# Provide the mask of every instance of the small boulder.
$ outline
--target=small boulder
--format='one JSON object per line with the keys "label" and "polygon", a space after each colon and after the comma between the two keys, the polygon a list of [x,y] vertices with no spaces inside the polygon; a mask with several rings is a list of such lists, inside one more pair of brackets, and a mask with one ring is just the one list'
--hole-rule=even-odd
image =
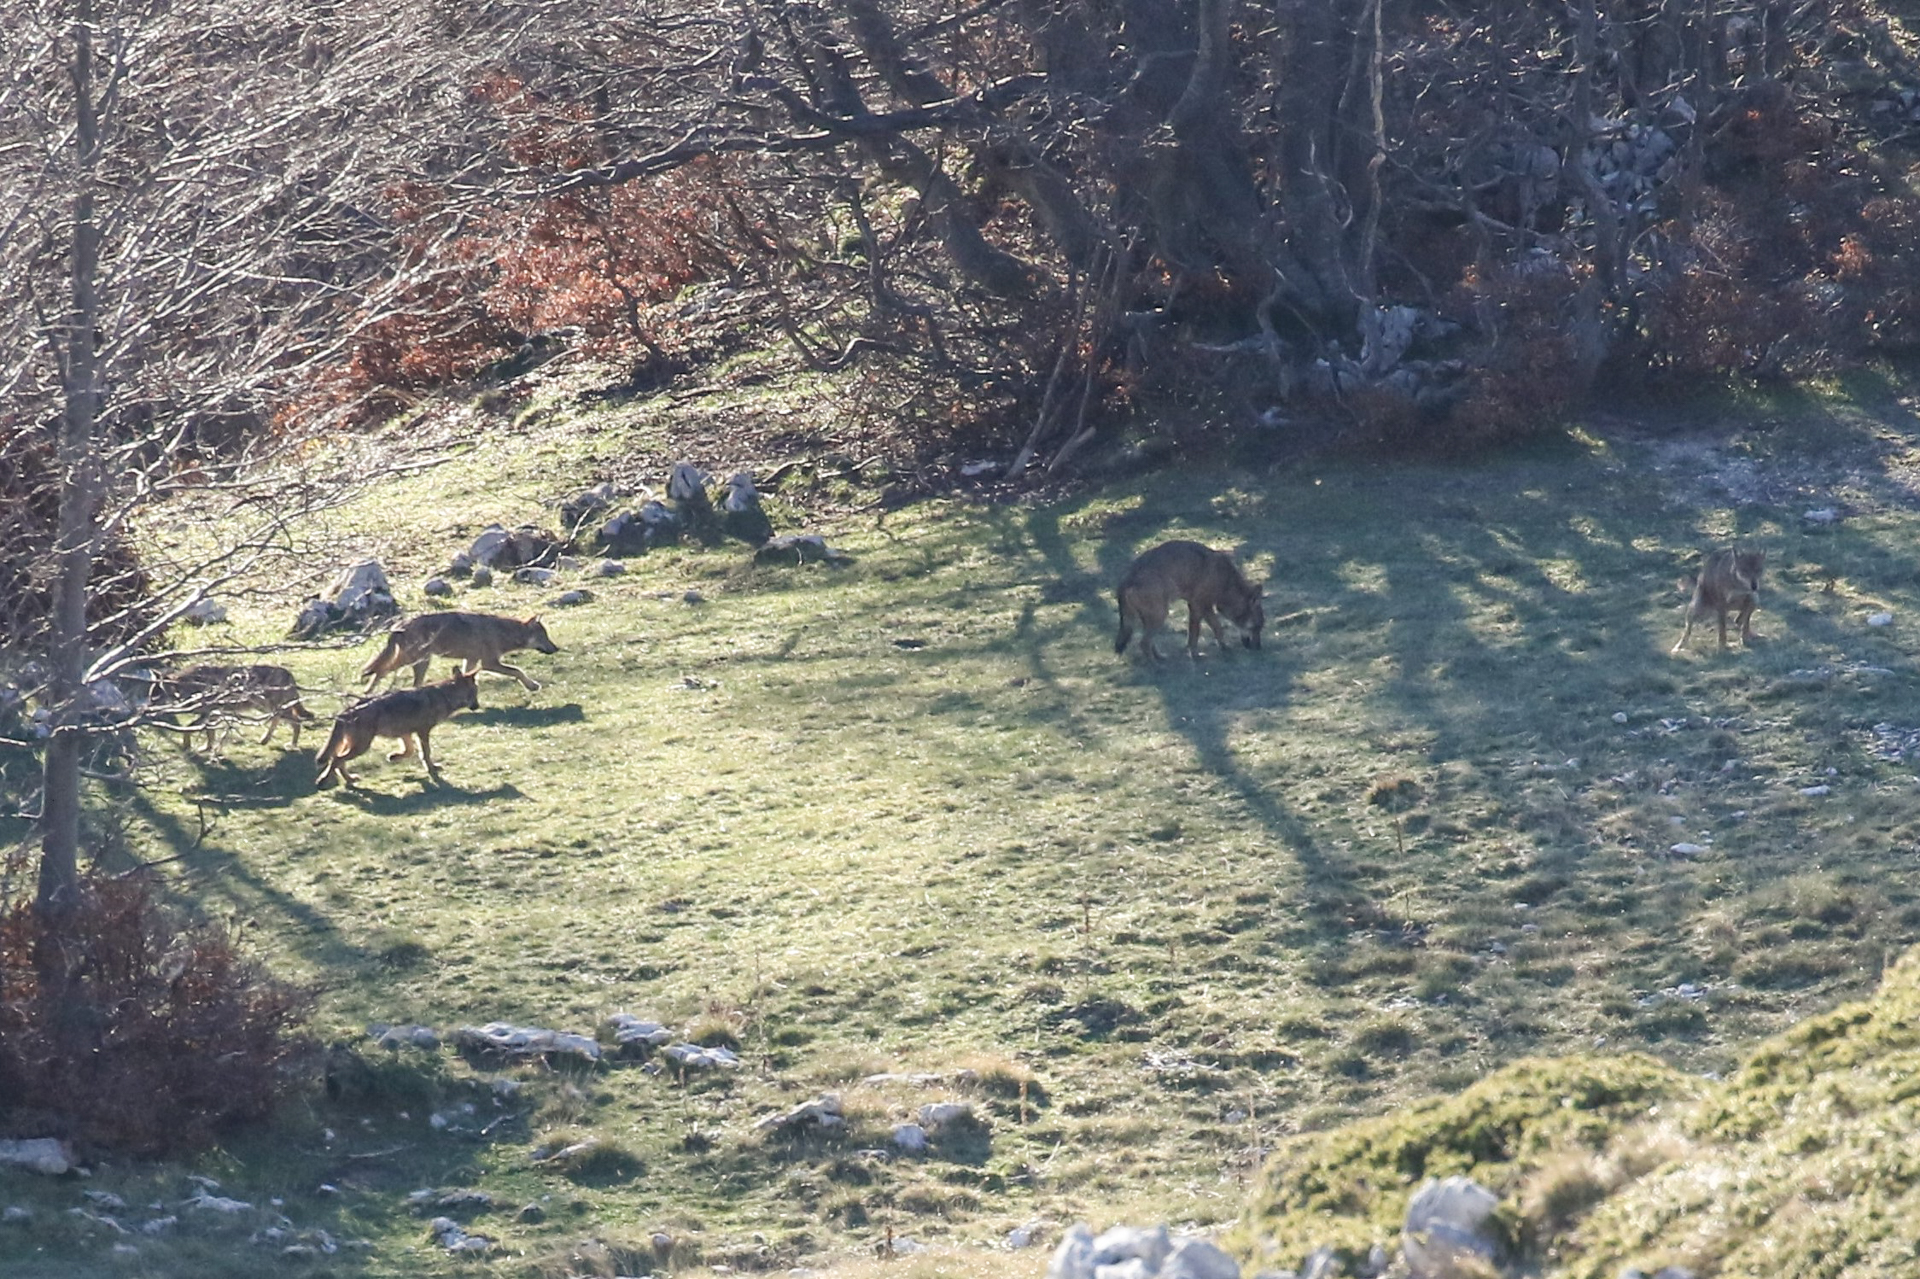
{"label": "small boulder", "polygon": [[682,1043],[666,1046],[663,1055],[686,1070],[723,1069],[738,1069],[742,1064],[741,1059],[733,1051],[721,1046],[708,1047],[689,1043]]}
{"label": "small boulder", "polygon": [[504,1023],[490,1023],[480,1028],[464,1027],[454,1033],[453,1040],[455,1049],[484,1057],[518,1059],[541,1057],[574,1058],[591,1063],[600,1061],[601,1051],[599,1044],[588,1036],[536,1027],[519,1027]]}
{"label": "small boulder", "polygon": [[19,1140],[0,1140],[0,1166],[14,1167],[47,1176],[63,1175],[75,1166],[72,1151],[64,1142],[54,1138],[39,1138]]}
{"label": "small boulder", "polygon": [[1478,1274],[1495,1265],[1505,1246],[1493,1217],[1499,1201],[1494,1194],[1463,1175],[1425,1183],[1409,1202],[1403,1230],[1402,1253],[1413,1279],[1459,1279]]}
{"label": "small boulder", "polygon": [[949,1129],[968,1125],[978,1122],[972,1105],[964,1102],[938,1102],[921,1106],[918,1113],[919,1124],[928,1134],[936,1136]]}
{"label": "small boulder", "polygon": [[911,1154],[920,1154],[927,1150],[929,1143],[928,1134],[922,1126],[916,1123],[902,1123],[893,1128],[890,1139],[893,1145],[904,1153]]}
{"label": "small boulder", "polygon": [[829,546],[818,534],[789,534],[773,538],[757,548],[753,557],[756,563],[781,563],[800,564],[818,562],[839,565],[851,562],[851,557]]}
{"label": "small boulder", "polygon": [[422,586],[422,593],[430,598],[440,598],[451,597],[454,593],[452,585],[444,578],[436,576],[428,579]]}
{"label": "small boulder", "polygon": [[609,1015],[602,1027],[603,1035],[611,1037],[617,1046],[617,1055],[630,1058],[647,1056],[655,1049],[672,1042],[673,1032],[660,1023],[643,1019],[627,1013],[620,1012]]}
{"label": "small boulder", "polygon": [[472,572],[474,567],[474,560],[470,553],[464,551],[455,553],[450,560],[447,571],[449,575],[457,577],[466,576]]}
{"label": "small boulder", "polygon": [[1209,1240],[1196,1237],[1184,1237],[1175,1241],[1168,1256],[1159,1269],[1156,1279],[1240,1279],[1240,1266],[1230,1255]]}
{"label": "small boulder", "polygon": [[209,625],[227,622],[228,614],[225,606],[213,600],[203,598],[185,610],[181,615],[181,620],[196,625]]}
{"label": "small boulder", "polygon": [[609,558],[602,558],[593,565],[590,571],[593,577],[603,578],[621,575],[626,571],[625,566],[621,561]]}
{"label": "small boulder", "polygon": [[719,516],[721,531],[726,535],[759,547],[773,536],[771,521],[765,513],[749,472],[739,472],[729,479],[727,493],[722,500]]}
{"label": "small boulder", "polygon": [[472,568],[470,583],[472,587],[478,588],[489,587],[493,582],[493,573],[491,569],[483,565]]}
{"label": "small boulder", "polygon": [[815,1099],[801,1103],[787,1110],[763,1116],[753,1124],[754,1131],[779,1135],[793,1134],[810,1129],[829,1131],[845,1128],[841,1097],[836,1093],[826,1093]]}
{"label": "small boulder", "polygon": [[568,530],[576,530],[590,519],[610,509],[616,496],[615,486],[610,482],[603,482],[582,490],[561,502],[560,509],[562,523]]}
{"label": "small boulder", "polygon": [[516,570],[513,575],[513,580],[520,583],[542,586],[549,585],[558,580],[559,574],[556,570],[542,567],[523,567]]}
{"label": "small boulder", "polygon": [[551,607],[571,607],[583,605],[593,602],[595,597],[589,590],[577,588],[562,593],[551,600]]}

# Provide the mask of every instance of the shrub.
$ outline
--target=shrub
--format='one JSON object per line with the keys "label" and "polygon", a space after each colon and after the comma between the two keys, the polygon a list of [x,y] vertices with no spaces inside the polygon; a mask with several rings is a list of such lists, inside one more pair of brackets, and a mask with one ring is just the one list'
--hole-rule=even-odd
{"label": "shrub", "polygon": [[79,945],[77,991],[60,1001],[41,988],[33,957],[44,933],[30,905],[18,902],[0,916],[0,1126],[35,1135],[59,1135],[144,1156],[206,1146],[231,1125],[263,1118],[295,1076],[291,1068],[311,1058],[311,1045],[297,1033],[312,1004],[311,992],[275,981],[238,954],[224,930],[207,923],[187,923],[155,901],[149,877],[88,878],[74,926]]}

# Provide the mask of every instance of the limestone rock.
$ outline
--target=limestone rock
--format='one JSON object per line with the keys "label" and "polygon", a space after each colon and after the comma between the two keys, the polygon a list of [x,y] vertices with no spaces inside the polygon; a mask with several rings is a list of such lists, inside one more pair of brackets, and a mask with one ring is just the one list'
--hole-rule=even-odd
{"label": "limestone rock", "polygon": [[1480,1273],[1496,1262],[1504,1246],[1493,1219],[1499,1201],[1496,1196],[1467,1177],[1454,1176],[1424,1184],[1409,1203],[1402,1238],[1402,1252],[1413,1279],[1459,1279]]}
{"label": "limestone rock", "polygon": [[505,1023],[490,1023],[480,1028],[464,1027],[454,1033],[453,1041],[456,1048],[486,1056],[526,1059],[551,1056],[576,1058],[589,1062],[599,1062],[601,1055],[600,1045],[588,1036],[536,1027],[518,1027]]}
{"label": "limestone rock", "polygon": [[50,1176],[60,1176],[75,1166],[71,1149],[63,1142],[53,1137],[21,1140],[0,1140],[0,1164]]}

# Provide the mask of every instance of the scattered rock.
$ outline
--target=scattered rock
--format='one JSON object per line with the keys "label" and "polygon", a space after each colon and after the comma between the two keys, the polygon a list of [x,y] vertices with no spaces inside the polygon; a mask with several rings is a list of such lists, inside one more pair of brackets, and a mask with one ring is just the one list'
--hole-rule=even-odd
{"label": "scattered rock", "polygon": [[679,507],[680,511],[689,522],[696,522],[712,515],[711,501],[705,489],[711,477],[688,461],[675,462],[670,469],[667,486],[667,499]]}
{"label": "scattered rock", "polygon": [[740,472],[729,478],[727,495],[722,500],[719,516],[721,531],[727,536],[758,546],[764,544],[773,534],[772,523],[765,513],[758,493],[754,487],[750,473]]}
{"label": "scattered rock", "polygon": [[1034,1220],[1026,1223],[1010,1231],[1003,1240],[1003,1246],[1010,1250],[1020,1250],[1032,1246],[1048,1225],[1044,1221]]}
{"label": "scattered rock", "polygon": [[447,1217],[437,1217],[430,1223],[429,1230],[432,1237],[449,1252],[461,1254],[477,1254],[489,1251],[494,1242],[486,1236],[469,1234],[455,1221]]}
{"label": "scattered rock", "polygon": [[1876,612],[1866,619],[1868,625],[1876,628],[1890,626],[1894,619],[1890,612]]}
{"label": "scattered rock", "polygon": [[560,509],[562,523],[568,530],[577,530],[590,519],[610,509],[617,494],[615,487],[611,482],[603,482],[582,490],[561,502]]}
{"label": "scattered rock", "polygon": [[447,570],[449,575],[459,577],[468,575],[473,571],[474,565],[473,557],[467,552],[455,552],[450,561]]}
{"label": "scattered rock", "polygon": [[690,1070],[707,1069],[737,1069],[742,1063],[737,1054],[722,1046],[707,1047],[688,1043],[671,1044],[664,1049],[664,1055],[684,1069]]}
{"label": "scattered rock", "polygon": [[249,1210],[253,1207],[250,1203],[212,1194],[203,1188],[184,1201],[184,1205],[196,1209],[231,1214]]}
{"label": "scattered rock", "polygon": [[444,578],[436,576],[428,579],[422,586],[422,593],[430,598],[440,598],[452,596],[454,592],[451,584]]}
{"label": "scattered rock", "polygon": [[228,612],[224,605],[210,599],[203,598],[184,611],[180,616],[180,620],[196,625],[209,625],[227,622]]}
{"label": "scattered rock", "polygon": [[1196,1237],[1184,1237],[1175,1241],[1171,1251],[1159,1270],[1157,1279],[1240,1279],[1240,1266],[1230,1255],[1209,1240]]}
{"label": "scattered rock", "polygon": [[1629,722],[1629,717],[1627,713],[1623,711],[1613,713],[1611,717],[1614,723],[1623,725]]}
{"label": "scattered rock", "polygon": [[472,569],[470,582],[471,586],[478,588],[491,586],[493,582],[493,571],[486,566],[482,565]]}
{"label": "scattered rock", "polygon": [[1493,1217],[1499,1201],[1494,1194],[1463,1175],[1425,1183],[1409,1203],[1402,1235],[1402,1253],[1413,1279],[1459,1279],[1486,1272],[1504,1249]]}
{"label": "scattered rock", "polygon": [[295,639],[313,639],[331,630],[345,628],[368,629],[375,622],[399,612],[388,578],[378,560],[363,560],[342,571],[323,595],[310,599],[302,608],[291,632]]}
{"label": "scattered rock", "polygon": [[48,1176],[63,1175],[75,1166],[72,1151],[63,1141],[53,1138],[18,1140],[0,1140],[0,1165],[15,1167]]}
{"label": "scattered rock", "polygon": [[660,1023],[639,1018],[631,1014],[621,1012],[610,1015],[603,1024],[603,1034],[611,1037],[618,1048],[618,1056],[630,1058],[647,1056],[654,1049],[672,1042],[673,1032]]}
{"label": "scattered rock", "polygon": [[555,569],[539,567],[524,567],[516,570],[513,575],[513,580],[520,583],[542,586],[550,585],[559,579],[560,574]]}
{"label": "scattered rock", "polygon": [[570,607],[583,605],[593,602],[595,596],[588,590],[576,588],[565,592],[553,598],[550,602],[551,607]]}
{"label": "scattered rock", "polygon": [[699,591],[690,589],[683,594],[681,598],[684,603],[690,605],[699,605],[705,603],[705,598]]}
{"label": "scattered rock", "polygon": [[540,1204],[533,1202],[529,1202],[520,1208],[516,1215],[516,1221],[525,1224],[539,1224],[546,1219],[546,1212]]}
{"label": "scattered rock", "polygon": [[8,1205],[0,1215],[0,1223],[16,1224],[31,1221],[33,1214],[29,1209],[19,1205]]}
{"label": "scattered rock", "polygon": [[518,1027],[505,1023],[490,1023],[480,1028],[464,1027],[454,1033],[453,1042],[457,1050],[493,1057],[524,1059],[539,1057],[575,1058],[592,1063],[600,1061],[601,1046],[589,1036],[537,1027]]}
{"label": "scattered rock", "polygon": [[1827,507],[1807,510],[1802,517],[1809,522],[1818,525],[1831,525],[1838,522],[1840,518],[1839,512],[1835,508]]}
{"label": "scattered rock", "polygon": [[1710,851],[1710,847],[1702,844],[1686,842],[1672,844],[1668,850],[1671,855],[1683,857],[1695,857]]}
{"label": "scattered rock", "polygon": [[625,566],[621,561],[609,558],[602,558],[595,563],[591,570],[591,575],[595,577],[604,578],[623,574],[626,570]]}
{"label": "scattered rock", "polygon": [[947,1129],[959,1126],[967,1126],[977,1122],[973,1106],[965,1102],[938,1102],[921,1106],[918,1112],[919,1125],[930,1135],[937,1136]]}
{"label": "scattered rock", "polygon": [[107,1211],[124,1211],[128,1206],[124,1199],[111,1192],[92,1190],[87,1190],[82,1192],[85,1199],[96,1206]]}
{"label": "scattered rock", "polygon": [[1831,793],[1831,786],[1823,784],[1799,788],[1798,793],[1805,797],[1824,797]]}
{"label": "scattered rock", "polygon": [[409,1046],[431,1051],[440,1048],[440,1039],[430,1027],[415,1024],[403,1025],[390,1025],[382,1023],[374,1023],[368,1027],[368,1035],[382,1047],[392,1051]]}
{"label": "scattered rock", "polygon": [[755,550],[755,563],[779,563],[802,564],[812,562],[824,562],[834,565],[843,565],[851,562],[851,557],[830,547],[818,534],[787,534],[769,540]]}
{"label": "scattered rock", "polygon": [[476,1189],[417,1189],[405,1197],[405,1206],[417,1216],[437,1211],[441,1215],[455,1214],[473,1215],[493,1210],[494,1202],[490,1194]]}
{"label": "scattered rock", "polygon": [[468,553],[474,565],[499,570],[550,564],[562,553],[563,543],[554,535],[531,525],[522,525],[510,531],[497,523],[488,525],[476,539]]}
{"label": "scattered rock", "polygon": [[756,1132],[775,1134],[792,1134],[807,1129],[830,1131],[843,1128],[845,1124],[840,1095],[836,1093],[826,1093],[815,1099],[801,1103],[787,1110],[763,1116],[752,1125]]}
{"label": "scattered rock", "polygon": [[925,1152],[929,1144],[928,1134],[922,1126],[916,1123],[902,1123],[893,1128],[891,1138],[892,1144],[906,1154],[919,1154]]}
{"label": "scattered rock", "polygon": [[151,1237],[156,1237],[171,1231],[179,1222],[177,1215],[170,1214],[165,1216],[154,1218],[142,1223],[139,1228],[141,1233]]}

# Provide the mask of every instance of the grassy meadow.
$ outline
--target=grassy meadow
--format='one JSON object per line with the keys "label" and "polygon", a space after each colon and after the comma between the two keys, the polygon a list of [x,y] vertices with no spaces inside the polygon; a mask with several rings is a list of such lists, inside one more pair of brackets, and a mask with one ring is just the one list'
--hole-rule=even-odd
{"label": "grassy meadow", "polygon": [[[1914,866],[1920,787],[1899,749],[1920,742],[1920,522],[1912,492],[1920,429],[1897,389],[1871,382],[1661,425],[1597,419],[1565,439],[1461,465],[1343,461],[1166,470],[1043,501],[922,503],[815,515],[797,490],[772,495],[776,525],[820,531],[851,563],[756,567],[740,545],[661,550],[588,587],[593,603],[544,613],[561,653],[515,657],[544,687],[482,676],[481,704],[434,735],[441,788],[413,762],[363,757],[359,792],[314,791],[312,751],[374,642],[284,650],[322,721],[294,753],[239,731],[214,758],[156,739],[125,839],[185,904],[234,924],[275,972],[322,988],[318,1032],[364,1055],[375,1086],[343,1101],[313,1089],[275,1125],[185,1165],[101,1164],[85,1186],[125,1198],[125,1236],[85,1215],[77,1184],[0,1175],[0,1200],[30,1214],[0,1228],[0,1271],[17,1276],[591,1274],[852,1263],[903,1239],[934,1248],[886,1274],[1038,1275],[1046,1249],[981,1254],[1030,1221],[1043,1243],[1076,1218],[1224,1225],[1239,1216],[1264,1157],[1283,1141],[1465,1088],[1524,1055],[1646,1052],[1689,1077],[1731,1071],[1761,1038],[1870,989],[1920,925]],[[555,523],[547,503],[664,446],[669,425],[644,403],[550,404],[485,431],[455,418],[408,431],[423,465],[306,529],[322,576],[349,554],[379,554],[410,612],[427,606],[418,585],[489,521]],[[1115,657],[1112,588],[1134,553],[1173,535],[1231,548],[1268,590],[1265,650],[1185,657],[1170,632],[1162,664]],[[745,1058],[733,1074],[475,1067],[449,1054],[375,1048],[367,1024],[421,1022],[441,1032],[497,1020],[587,1032],[616,1010],[660,1020]],[[1739,538],[1769,554],[1754,647],[1718,653],[1711,624],[1677,657],[1684,575],[1707,546]],[[497,1241],[489,1263],[448,1256],[403,1199],[425,1187],[477,1187],[496,1201],[467,1226]],[[285,581],[233,600],[233,622],[179,642],[278,643],[307,583]],[[983,1119],[914,1156],[889,1157],[889,1130],[928,1101],[969,1100]],[[772,1138],[754,1120],[829,1090],[844,1097],[844,1134]],[[561,590],[508,583],[461,592],[457,607],[526,615]],[[193,1172],[254,1207],[234,1215],[179,1208]],[[160,520],[146,532],[158,548],[207,536],[205,525]],[[600,1144],[572,1161],[530,1157],[590,1137]],[[1316,1238],[1278,1242],[1274,1261],[1295,1265]],[[164,1212],[180,1223],[150,1238],[137,1225]]]}

